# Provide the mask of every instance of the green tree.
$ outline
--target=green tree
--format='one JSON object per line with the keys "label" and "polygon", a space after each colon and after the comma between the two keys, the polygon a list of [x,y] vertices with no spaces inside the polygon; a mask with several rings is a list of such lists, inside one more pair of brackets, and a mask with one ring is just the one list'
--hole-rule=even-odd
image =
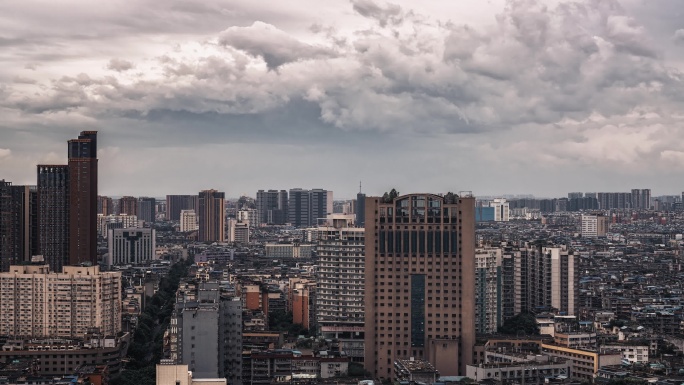
{"label": "green tree", "polygon": [[535,316],[529,313],[521,313],[505,321],[503,325],[499,327],[498,332],[503,334],[512,335],[539,335],[539,328]]}

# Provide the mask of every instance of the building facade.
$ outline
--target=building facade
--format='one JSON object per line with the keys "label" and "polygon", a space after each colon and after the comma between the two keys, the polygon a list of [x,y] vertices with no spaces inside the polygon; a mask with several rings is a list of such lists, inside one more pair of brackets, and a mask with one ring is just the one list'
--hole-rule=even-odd
{"label": "building facade", "polygon": [[140,197],[138,204],[138,215],[137,213],[138,218],[148,223],[154,223],[156,219],[156,199],[149,197]]}
{"label": "building facade", "polygon": [[69,242],[70,246],[69,257],[69,265],[75,265],[85,263],[92,265],[97,265],[97,234],[96,230],[98,183],[97,131],[82,131],[77,139],[68,140],[69,195]]}
{"label": "building facade", "polygon": [[317,253],[318,257],[316,318],[322,336],[327,339],[337,339],[340,343],[340,350],[345,352],[354,361],[363,363],[364,353],[364,307],[365,263],[365,229],[357,227],[345,227],[326,226],[317,228],[318,236]]}
{"label": "building facade", "polygon": [[0,180],[0,271],[8,271],[10,266],[31,260],[31,256],[38,254],[37,189],[33,186],[12,186],[11,182]]}
{"label": "building facade", "polygon": [[102,215],[98,215],[97,220],[97,230],[99,235],[105,238],[108,236],[108,232],[110,229],[131,228],[135,228],[142,227],[140,222],[138,220],[137,216],[133,215],[127,215],[112,215],[106,216]]}
{"label": "building facade", "polygon": [[109,266],[116,265],[141,264],[155,259],[156,243],[156,233],[154,229],[150,228],[124,228],[120,229],[110,229],[107,239],[108,241],[108,254],[107,263]]}
{"label": "building facade", "polygon": [[70,263],[69,255],[70,251],[69,240],[70,233],[69,221],[70,211],[69,206],[70,198],[69,167],[65,165],[37,165],[38,230],[39,253],[43,255],[45,262],[49,264],[51,271],[61,271],[62,267]]}
{"label": "building facade", "polygon": [[604,216],[598,215],[581,215],[581,233],[582,237],[587,237],[591,238],[600,237],[605,237],[607,233],[608,227],[608,218]]}
{"label": "building facade", "polygon": [[198,223],[197,216],[194,210],[181,210],[180,217],[180,231],[183,232],[197,231],[199,227]]}
{"label": "building facade", "polygon": [[256,195],[256,207],[259,223],[280,225],[285,224],[288,220],[288,192],[285,190],[259,190]]}
{"label": "building facade", "polygon": [[475,339],[475,222],[474,217],[475,201],[474,197],[460,197],[451,193],[444,196],[425,194],[412,194],[397,197],[388,202],[379,197],[366,198],[365,289],[365,367],[376,377],[393,378],[393,363],[399,359],[425,359],[432,363],[442,375],[464,375],[467,364],[472,362]]}
{"label": "building facade", "polygon": [[195,210],[196,213],[198,209],[197,204],[198,196],[194,195],[166,195],[166,214],[165,216],[167,220],[177,221],[180,220],[180,214],[182,210]]}
{"label": "building facade", "polygon": [[98,330],[103,336],[116,336],[121,330],[121,272],[100,272],[99,267],[65,266],[62,273],[52,273],[48,265],[26,265],[24,266],[11,266],[9,272],[0,273],[0,334],[20,338],[82,338],[94,329]]}
{"label": "building facade", "polygon": [[198,208],[199,206],[198,217],[199,229],[198,240],[202,242],[223,242],[225,239],[225,193],[214,190],[204,190],[199,193]]}
{"label": "building facade", "polygon": [[477,333],[496,333],[499,326],[503,325],[502,298],[502,281],[503,277],[502,266],[502,249],[497,247],[482,247],[476,249],[475,257],[476,261],[475,279],[476,289],[475,325]]}
{"label": "building facade", "polygon": [[119,207],[118,214],[121,215],[125,214],[128,215],[133,215],[138,216],[138,199],[134,197],[130,196],[125,196],[119,199]]}

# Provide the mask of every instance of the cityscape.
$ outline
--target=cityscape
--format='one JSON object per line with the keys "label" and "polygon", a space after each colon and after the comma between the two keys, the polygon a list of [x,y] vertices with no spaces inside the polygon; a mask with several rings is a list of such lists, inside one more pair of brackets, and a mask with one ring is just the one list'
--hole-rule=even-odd
{"label": "cityscape", "polygon": [[680,174],[684,160],[684,10],[678,0],[499,0],[462,2],[393,0],[298,0],[266,3],[243,0],[94,2],[78,0],[50,3],[28,0],[0,4],[0,385],[684,385],[684,185]]}

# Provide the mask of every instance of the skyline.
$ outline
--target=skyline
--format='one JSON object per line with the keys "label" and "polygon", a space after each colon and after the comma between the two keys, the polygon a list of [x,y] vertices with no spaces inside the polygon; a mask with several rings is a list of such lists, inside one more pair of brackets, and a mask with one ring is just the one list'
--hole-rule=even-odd
{"label": "skyline", "polygon": [[74,0],[57,9],[47,9],[38,1],[0,3],[0,43],[4,48],[0,70],[0,177],[17,184],[36,184],[36,164],[66,164],[65,142],[81,129],[99,131],[100,195],[165,196],[215,188],[229,196],[254,195],[258,189],[326,188],[341,198],[354,198],[361,180],[366,195],[380,195],[385,191],[473,191],[476,197],[509,193],[561,198],[571,191],[628,191],[633,188],[651,188],[654,195],[680,195],[684,188],[676,182],[684,155],[684,115],[679,111],[684,95],[684,17],[677,1],[611,1],[493,1],[477,5],[372,1],[368,0],[271,4],[268,10],[246,1],[215,1],[190,5],[180,1],[97,4]]}

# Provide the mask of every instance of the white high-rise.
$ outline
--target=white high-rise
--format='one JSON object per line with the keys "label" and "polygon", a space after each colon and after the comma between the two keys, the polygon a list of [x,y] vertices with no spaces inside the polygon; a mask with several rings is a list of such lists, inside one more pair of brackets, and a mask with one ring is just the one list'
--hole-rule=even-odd
{"label": "white high-rise", "polygon": [[494,220],[498,222],[499,221],[509,221],[509,202],[506,201],[506,199],[498,198],[490,202],[489,206],[494,208]]}
{"label": "white high-rise", "polygon": [[337,221],[329,219],[328,224],[317,229],[318,246],[317,251],[319,261],[317,287],[316,318],[322,334],[325,338],[334,338],[340,340],[341,348],[355,361],[362,361],[364,356],[364,307],[365,251],[364,243],[365,237],[365,228],[348,227],[344,219]]}
{"label": "white high-rise", "polygon": [[607,218],[603,216],[595,215],[581,215],[581,233],[582,237],[587,237],[591,238],[596,237],[602,237],[606,236],[608,224]]}
{"label": "white high-rise", "polygon": [[197,217],[195,210],[181,210],[180,215],[180,231],[182,232],[197,231],[199,228]]}

